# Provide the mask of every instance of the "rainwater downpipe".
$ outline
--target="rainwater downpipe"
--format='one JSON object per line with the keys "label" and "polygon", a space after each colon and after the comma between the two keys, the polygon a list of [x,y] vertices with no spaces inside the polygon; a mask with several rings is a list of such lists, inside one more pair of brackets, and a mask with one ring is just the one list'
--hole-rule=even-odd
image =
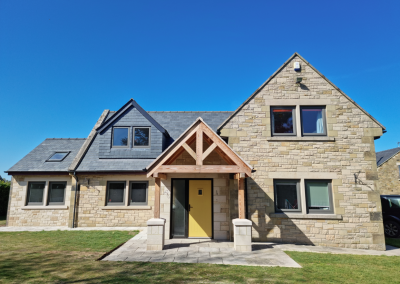
{"label": "rainwater downpipe", "polygon": [[76,174],[75,170],[72,174],[75,179],[76,182],[75,187],[75,193],[74,204],[73,217],[72,228],[75,228],[75,221],[76,211],[76,207],[78,192],[78,179],[76,175]]}

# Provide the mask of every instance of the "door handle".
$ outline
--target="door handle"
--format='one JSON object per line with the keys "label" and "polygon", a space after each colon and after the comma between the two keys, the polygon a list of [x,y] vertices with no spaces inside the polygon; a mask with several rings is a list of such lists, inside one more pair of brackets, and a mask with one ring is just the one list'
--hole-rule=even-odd
{"label": "door handle", "polygon": [[193,208],[189,203],[189,212],[191,208]]}

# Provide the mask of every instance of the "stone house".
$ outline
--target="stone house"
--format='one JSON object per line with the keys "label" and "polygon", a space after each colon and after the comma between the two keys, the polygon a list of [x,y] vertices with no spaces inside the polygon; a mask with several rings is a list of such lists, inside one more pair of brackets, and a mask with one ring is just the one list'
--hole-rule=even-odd
{"label": "stone house", "polygon": [[146,111],[132,99],[116,112],[105,110],[86,139],[47,139],[6,172],[13,177],[7,226],[64,226],[77,227],[116,226],[149,226],[148,249],[162,249],[162,245],[157,238],[194,237],[234,240],[236,249],[249,250],[249,241],[270,241],[338,247],[385,250],[385,246],[374,142],[386,131],[383,126],[296,52],[234,112],[158,112]]}
{"label": "stone house", "polygon": [[378,188],[380,189],[381,195],[400,195],[400,147],[390,149],[376,153],[377,166],[378,174]]}

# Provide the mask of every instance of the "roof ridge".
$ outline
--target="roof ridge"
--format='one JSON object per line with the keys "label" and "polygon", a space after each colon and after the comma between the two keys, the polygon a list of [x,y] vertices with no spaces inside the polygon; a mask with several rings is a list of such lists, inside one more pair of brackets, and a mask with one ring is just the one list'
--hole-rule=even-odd
{"label": "roof ridge", "polygon": [[47,138],[44,140],[86,140],[86,138]]}
{"label": "roof ridge", "polygon": [[400,147],[397,147],[389,149],[385,150],[381,150],[383,151],[376,152],[376,154],[388,151],[391,151],[397,149],[400,151]]}
{"label": "roof ridge", "polygon": [[147,111],[148,113],[152,112],[153,113],[201,113],[199,112],[204,113],[230,113],[234,111]]}

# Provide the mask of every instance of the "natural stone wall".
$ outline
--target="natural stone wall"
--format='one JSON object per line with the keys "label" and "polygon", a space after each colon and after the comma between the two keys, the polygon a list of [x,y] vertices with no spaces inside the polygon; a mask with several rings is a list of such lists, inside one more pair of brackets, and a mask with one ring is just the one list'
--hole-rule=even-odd
{"label": "natural stone wall", "polygon": [[378,175],[379,179],[378,182],[379,188],[381,195],[400,195],[400,178],[399,174],[400,158],[400,153],[399,153],[393,157],[379,167],[378,168]]}
{"label": "natural stone wall", "polygon": [[[103,175],[79,175],[78,177],[81,184],[77,207],[77,227],[126,227],[130,226],[139,227],[146,227],[149,219],[154,217],[154,190],[155,185],[154,178],[147,178],[145,174],[139,175]],[[149,181],[148,194],[148,206],[142,206],[143,209],[136,209],[141,206],[132,207],[126,206],[121,206],[121,209],[115,209],[116,206],[112,206],[107,209],[106,202],[107,181],[126,181],[128,185],[130,181]]]}
{"label": "natural stone wall", "polygon": [[[243,158],[255,167],[252,177],[247,179],[248,214],[253,223],[253,239],[260,241],[270,240],[297,243],[310,243],[323,246],[358,248],[384,250],[385,248],[379,192],[376,186],[377,174],[374,144],[374,137],[383,135],[381,127],[330,84],[297,55],[285,65],[268,84],[263,87],[221,130],[221,136],[229,137],[229,145]],[[332,180],[334,206],[335,214],[343,215],[341,220],[313,219],[271,218],[270,214],[275,212],[273,180],[278,179],[297,179],[301,180],[315,178]],[[312,138],[302,138],[299,133],[296,139],[285,140],[285,138],[271,137],[270,107],[283,105],[302,106],[317,105],[326,105],[326,110],[328,139],[317,141]],[[301,62],[301,71],[297,72],[293,70],[293,62]],[[295,85],[296,77],[302,77],[302,85]],[[235,207],[237,200],[232,200],[230,205]],[[299,132],[300,122],[298,118],[297,127]],[[356,185],[354,174],[358,175]],[[305,195],[303,188],[302,194],[303,200]],[[236,196],[231,190],[231,197]]]}
{"label": "natural stone wall", "polygon": [[[68,208],[71,192],[71,177],[67,175],[35,176],[16,176],[18,175],[12,177],[12,189],[8,220],[8,226],[67,226],[69,212]],[[56,209],[44,209],[48,206],[25,206],[26,202],[28,181],[39,181],[44,182],[59,181],[63,181],[67,182],[65,197],[65,205],[63,210]],[[36,209],[42,207],[43,209]]]}

